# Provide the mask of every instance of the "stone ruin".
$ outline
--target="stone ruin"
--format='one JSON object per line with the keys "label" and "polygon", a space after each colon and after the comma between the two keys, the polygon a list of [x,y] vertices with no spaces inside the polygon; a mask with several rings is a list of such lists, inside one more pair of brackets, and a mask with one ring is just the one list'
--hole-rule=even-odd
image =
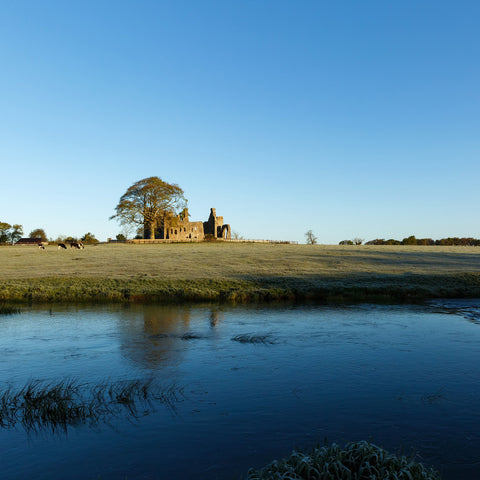
{"label": "stone ruin", "polygon": [[[222,239],[227,240],[231,238],[231,232],[230,225],[223,223],[223,216],[217,216],[215,208],[211,208],[208,220],[204,222],[200,221],[190,221],[188,210],[186,207],[179,215],[166,214],[155,228],[155,239],[171,240],[176,241],[203,241],[207,235],[211,238]],[[149,226],[145,226],[144,231],[144,239],[150,238],[150,230]]]}

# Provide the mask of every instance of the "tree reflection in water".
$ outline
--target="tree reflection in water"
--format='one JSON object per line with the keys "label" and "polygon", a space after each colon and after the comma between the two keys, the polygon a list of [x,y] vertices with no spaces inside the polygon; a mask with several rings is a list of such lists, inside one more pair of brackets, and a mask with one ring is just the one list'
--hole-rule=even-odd
{"label": "tree reflection in water", "polygon": [[[182,362],[187,351],[184,341],[208,338],[221,321],[223,315],[218,306],[211,306],[203,308],[197,306],[193,308],[186,306],[166,306],[151,305],[138,307],[129,306],[119,312],[120,320],[119,324],[121,352],[128,360],[151,370],[156,370],[172,365],[177,365]],[[201,330],[196,324],[196,317],[203,319],[209,318],[209,331]]]}

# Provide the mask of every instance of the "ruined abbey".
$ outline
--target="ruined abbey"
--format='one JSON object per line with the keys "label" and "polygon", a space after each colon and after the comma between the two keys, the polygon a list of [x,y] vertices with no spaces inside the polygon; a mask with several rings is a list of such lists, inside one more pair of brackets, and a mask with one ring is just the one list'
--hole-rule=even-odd
{"label": "ruined abbey", "polygon": [[[155,231],[155,239],[160,239],[178,241],[199,241],[204,240],[206,236],[211,236],[211,238],[226,239],[231,239],[231,234],[230,225],[224,224],[222,216],[217,216],[215,208],[211,208],[208,220],[204,222],[200,221],[190,221],[188,210],[186,208],[178,215],[163,216],[161,224],[156,226]],[[150,229],[146,227],[144,231],[144,238],[150,238]]]}

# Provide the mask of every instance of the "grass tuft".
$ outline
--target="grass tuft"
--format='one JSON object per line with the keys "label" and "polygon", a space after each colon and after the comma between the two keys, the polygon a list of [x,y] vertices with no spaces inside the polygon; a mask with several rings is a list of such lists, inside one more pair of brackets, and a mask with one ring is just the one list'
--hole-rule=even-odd
{"label": "grass tuft", "polygon": [[66,431],[68,427],[88,423],[95,426],[101,419],[124,412],[136,418],[138,417],[137,409],[141,404],[143,416],[153,409],[154,402],[165,405],[170,411],[175,411],[176,403],[183,398],[183,389],[174,385],[158,386],[150,379],[99,383],[94,385],[82,384],[72,378],[54,383],[47,383],[36,380],[31,381],[18,391],[8,388],[0,393],[0,428],[10,428],[19,424],[28,431],[37,431],[45,429]]}
{"label": "grass tuft", "polygon": [[0,305],[0,315],[10,315],[17,314],[21,313],[21,309],[17,307],[15,307]]}
{"label": "grass tuft", "polygon": [[375,445],[365,441],[353,443],[348,443],[343,448],[336,444],[326,445],[320,448],[316,448],[308,454],[295,451],[289,456],[281,460],[273,462],[264,468],[259,470],[251,469],[248,473],[247,480],[298,480],[304,479],[329,480],[361,480],[384,479],[411,480],[439,480],[440,476],[438,472],[425,467],[411,458],[394,455]]}

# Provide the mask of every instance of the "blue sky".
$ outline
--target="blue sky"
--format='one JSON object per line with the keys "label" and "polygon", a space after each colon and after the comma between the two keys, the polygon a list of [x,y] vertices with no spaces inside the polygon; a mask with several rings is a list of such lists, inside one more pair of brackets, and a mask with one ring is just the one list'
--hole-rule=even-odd
{"label": "blue sky", "polygon": [[311,228],[321,243],[334,243],[355,237],[382,238],[468,236],[480,237],[480,134],[480,1],[341,1],[125,1],[85,0],[76,2],[4,0],[0,5],[0,221],[23,224],[25,232],[43,227],[49,236],[95,234],[100,241],[116,235],[122,228],[110,218],[121,195],[137,180],[154,175],[184,188],[192,220],[206,220],[211,206],[243,237],[304,241],[304,233]]}

